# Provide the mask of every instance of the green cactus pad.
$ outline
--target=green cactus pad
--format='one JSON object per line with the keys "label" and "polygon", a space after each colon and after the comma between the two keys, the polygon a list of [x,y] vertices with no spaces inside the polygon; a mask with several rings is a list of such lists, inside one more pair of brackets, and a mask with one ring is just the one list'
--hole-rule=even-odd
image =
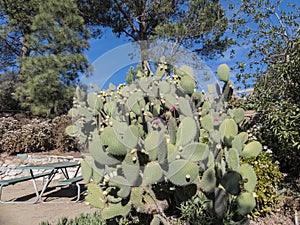
{"label": "green cactus pad", "polygon": [[192,95],[192,97],[193,101],[197,103],[196,106],[197,107],[198,107],[203,103],[204,99],[204,97],[202,93],[200,92],[194,92]]}
{"label": "green cactus pad", "polygon": [[167,159],[169,163],[174,161],[179,154],[179,151],[178,151],[176,146],[170,143],[168,145],[167,143],[168,153],[168,157]]}
{"label": "green cactus pad", "polygon": [[223,64],[219,65],[219,66],[217,70],[218,77],[220,81],[224,81],[225,82],[229,81],[230,75],[230,69],[227,64]]}
{"label": "green cactus pad", "polygon": [[253,142],[248,143],[244,148],[242,152],[242,156],[246,158],[255,157],[256,157],[260,154],[262,150],[262,146],[260,142],[256,141],[251,141]]}
{"label": "green cactus pad", "polygon": [[198,167],[196,164],[188,160],[179,159],[172,162],[169,166],[169,170],[166,175],[169,180],[174,184],[176,185],[183,186],[193,183],[194,181],[197,177],[199,172]]}
{"label": "green cactus pad", "polygon": [[111,166],[119,163],[119,160],[109,155],[105,152],[101,143],[100,137],[97,135],[95,135],[89,144],[89,149],[90,153],[96,162],[97,161],[99,164]]}
{"label": "green cactus pad", "polygon": [[255,198],[253,197],[253,193],[246,192],[242,192],[237,198],[238,213],[241,215],[245,215],[251,212],[254,208],[256,204]]}
{"label": "green cactus pad", "polygon": [[175,144],[176,142],[176,138],[177,126],[176,121],[174,117],[170,117],[168,121],[168,122],[167,126],[170,139],[170,142],[171,144]]}
{"label": "green cactus pad", "polygon": [[166,94],[170,92],[171,88],[170,84],[166,81],[162,81],[158,84],[159,92],[162,94]]}
{"label": "green cactus pad", "polygon": [[112,101],[110,101],[104,104],[104,112],[109,116],[111,116],[115,114],[116,108],[116,102]]}
{"label": "green cactus pad", "polygon": [[127,105],[131,111],[138,115],[141,115],[141,109],[145,107],[145,101],[143,97],[143,93],[140,91],[136,91],[138,92],[135,92],[131,95],[129,97],[127,101]]}
{"label": "green cactus pad", "polygon": [[231,148],[228,152],[226,156],[226,161],[229,169],[230,168],[232,170],[238,170],[239,166],[239,160],[240,162],[238,150],[234,148]]}
{"label": "green cactus pad", "polygon": [[227,194],[223,189],[218,187],[215,191],[214,204],[214,210],[218,218],[223,218],[225,215],[227,211],[228,205],[228,199],[229,199]]}
{"label": "green cactus pad", "polygon": [[115,176],[111,178],[110,177],[109,184],[110,186],[114,186],[119,188],[119,191],[117,193],[118,196],[122,198],[127,198],[129,195],[131,191],[131,187],[128,181],[125,177],[121,176]]}
{"label": "green cactus pad", "polygon": [[123,160],[121,168],[124,175],[128,182],[131,186],[136,186],[139,177],[140,167],[139,161],[136,152],[132,154],[132,153],[129,152],[125,157],[125,159]]}
{"label": "green cactus pad", "polygon": [[241,108],[236,108],[238,109],[234,109],[233,112],[233,118],[237,124],[243,121],[245,117],[244,118],[245,114],[245,113],[243,109]]}
{"label": "green cactus pad", "polygon": [[180,86],[182,87],[186,94],[192,94],[194,91],[196,87],[195,79],[192,77],[188,75],[186,75],[182,77],[180,81]]}
{"label": "green cactus pad", "polygon": [[150,133],[146,137],[144,145],[145,149],[149,154],[150,159],[151,161],[155,161],[157,159],[157,155],[159,143],[160,133],[158,131],[154,131]]}
{"label": "green cactus pad", "polygon": [[134,187],[131,189],[130,200],[130,201],[135,209],[138,211],[136,212],[145,213],[146,213],[145,204],[143,201],[143,197],[144,191],[142,187]]}
{"label": "green cactus pad", "polygon": [[194,76],[194,72],[192,67],[186,65],[182,65],[179,70],[180,70],[181,73],[179,74],[189,75],[190,76]]}
{"label": "green cactus pad", "polygon": [[201,143],[192,143],[187,145],[186,145],[180,153],[181,157],[184,159],[186,159],[195,162],[203,160],[207,158],[209,154],[209,150],[208,145]]}
{"label": "green cactus pad", "polygon": [[209,193],[213,193],[215,191],[216,183],[217,181],[214,167],[210,167],[204,172],[200,182],[200,187],[204,192]]}
{"label": "green cactus pad", "polygon": [[143,176],[143,185],[150,185],[160,181],[163,177],[163,171],[158,162],[157,162],[154,161],[147,164],[144,169]]}
{"label": "green cactus pad", "polygon": [[96,93],[91,92],[91,93],[88,94],[88,96],[87,100],[88,104],[91,109],[98,110],[103,107],[103,104],[100,97],[97,96]]}
{"label": "green cactus pad", "polygon": [[246,132],[242,132],[240,133],[236,136],[232,142],[232,147],[238,150],[239,154],[241,154],[245,144],[247,142],[248,138],[248,134]]}
{"label": "green cactus pad", "polygon": [[116,130],[111,127],[105,127],[103,131],[100,136],[101,142],[104,144],[102,145],[107,145],[106,151],[111,154],[114,155],[124,155],[128,152],[128,148],[121,142],[121,136],[120,136],[116,134]]}
{"label": "green cactus pad", "polygon": [[127,147],[131,149],[137,148],[135,147],[137,146],[139,139],[139,130],[138,126],[132,125],[130,125],[125,133],[123,140],[122,138],[122,143]]}
{"label": "green cactus pad", "polygon": [[193,114],[190,103],[188,102],[190,101],[182,97],[179,97],[178,99],[179,107],[179,111],[184,115],[189,117],[193,117]]}
{"label": "green cactus pad", "polygon": [[149,86],[151,83],[151,79],[150,81],[148,77],[143,77],[137,80],[137,85],[138,83],[139,88],[145,92],[148,92]]}
{"label": "green cactus pad", "polygon": [[207,115],[211,108],[211,104],[207,101],[204,101],[203,105],[202,106],[201,113],[201,117],[205,117],[203,116]]}
{"label": "green cactus pad", "polygon": [[89,183],[92,176],[92,170],[91,165],[84,160],[81,160],[82,176],[85,182],[85,183]]}
{"label": "green cactus pad", "polygon": [[220,181],[220,183],[225,189],[229,194],[237,196],[241,191],[240,186],[240,185],[242,181],[242,177],[238,172],[234,171],[228,171],[228,172],[224,174]]}
{"label": "green cactus pad", "polygon": [[[103,179],[103,173],[100,173],[95,170],[93,170],[92,179],[94,183],[99,184]],[[104,173],[104,170],[103,171]]]}
{"label": "green cactus pad", "polygon": [[78,101],[83,102],[85,101],[87,96],[85,91],[81,90],[77,85],[76,92],[76,96],[78,100]]}
{"label": "green cactus pad", "polygon": [[255,188],[257,181],[257,177],[254,170],[252,166],[248,164],[242,164],[239,169],[238,171],[241,175],[245,183],[244,182],[244,187],[248,192],[252,192],[256,189]]}
{"label": "green cactus pad", "polygon": [[234,138],[238,133],[238,127],[236,123],[233,119],[228,119],[228,118],[224,120],[220,126],[220,128],[221,138],[227,143],[231,143]]}
{"label": "green cactus pad", "polygon": [[156,74],[155,72],[156,76],[156,78],[160,80],[161,79],[163,78],[166,72],[166,66],[162,64],[158,66],[156,70]]}
{"label": "green cactus pad", "polygon": [[115,132],[121,135],[125,133],[126,133],[126,132],[128,128],[128,126],[126,122],[122,122],[116,119],[112,118],[111,117],[112,125],[112,126]]}
{"label": "green cactus pad", "polygon": [[77,117],[79,114],[79,110],[76,108],[72,108],[68,111],[68,115],[72,117],[73,118]]}
{"label": "green cactus pad", "polygon": [[113,218],[117,216],[121,216],[126,217],[130,211],[131,209],[131,205],[129,204],[124,205],[121,203],[114,204],[112,203],[110,204],[104,208],[103,209],[101,212],[101,218],[105,220]]}
{"label": "green cactus pad", "polygon": [[177,104],[177,100],[175,96],[169,93],[168,93],[164,95],[165,104],[167,108],[171,108],[171,107],[176,105]]}
{"label": "green cactus pad", "polygon": [[168,170],[168,162],[167,158],[168,154],[168,150],[167,143],[164,132],[160,132],[160,134],[158,144],[159,145],[158,148],[157,158],[158,162],[162,168],[166,171]]}
{"label": "green cactus pad", "polygon": [[103,209],[105,206],[105,198],[103,194],[102,190],[98,185],[93,183],[89,183],[88,185],[87,183],[88,194],[85,198],[88,203],[93,206],[99,208]]}
{"label": "green cactus pad", "polygon": [[194,140],[197,134],[197,127],[196,122],[193,118],[189,117],[184,117],[179,125],[176,136],[176,145],[179,146],[184,146],[188,144]]}
{"label": "green cactus pad", "polygon": [[70,125],[66,127],[65,131],[69,136],[73,137],[77,137],[79,133],[79,129],[78,131],[79,128],[74,125]]}
{"label": "green cactus pad", "polygon": [[165,218],[158,214],[155,214],[153,218],[150,223],[150,225],[160,225],[162,223],[164,225],[168,225],[170,224]]}
{"label": "green cactus pad", "polygon": [[206,115],[203,117],[202,117],[200,121],[201,121],[201,126],[206,130],[209,132],[213,129],[213,119],[211,115],[209,114],[207,115]]}

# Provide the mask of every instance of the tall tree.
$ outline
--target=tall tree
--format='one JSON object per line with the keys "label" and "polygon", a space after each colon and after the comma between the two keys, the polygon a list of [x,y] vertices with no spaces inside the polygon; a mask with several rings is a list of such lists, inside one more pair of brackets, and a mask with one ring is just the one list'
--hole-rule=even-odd
{"label": "tall tree", "polygon": [[205,56],[213,57],[215,53],[221,53],[229,47],[229,39],[222,37],[227,28],[227,19],[223,10],[218,0],[125,0],[107,0],[103,1],[91,0],[87,1],[83,0],[77,0],[80,11],[86,22],[93,30],[96,37],[99,33],[97,28],[108,27],[119,36],[124,35],[132,41],[139,41],[142,52],[149,47],[144,41],[155,39],[167,40],[179,45],[184,45],[188,47],[194,46],[194,50]]}
{"label": "tall tree", "polygon": [[268,68],[275,63],[287,61],[293,49],[297,48],[300,32],[300,5],[288,4],[283,1],[278,0],[274,1],[264,0],[241,0],[241,4],[234,7],[233,5],[230,5],[231,11],[235,11],[231,21],[233,35],[236,35],[237,43],[244,48],[247,62],[238,62],[238,68],[241,71],[237,75],[238,80],[243,82],[245,85],[248,78],[256,79],[264,75]]}
{"label": "tall tree", "polygon": [[23,54],[29,54],[29,50],[24,37],[31,33],[31,29],[32,19],[37,13],[38,7],[37,8],[38,2],[37,0],[32,0],[28,1],[20,0],[13,1],[9,0],[0,0],[0,42],[1,51],[0,56],[0,70],[6,70],[12,67],[17,68],[17,58]]}
{"label": "tall tree", "polygon": [[243,0],[235,16],[234,27],[234,31],[240,39],[244,39],[249,50],[248,55],[248,62],[239,62],[239,67],[242,72],[237,76],[247,84],[247,78],[254,78],[256,82],[255,85],[254,94],[260,105],[259,109],[259,121],[262,125],[261,132],[264,144],[272,147],[276,157],[281,163],[281,167],[283,171],[299,176],[298,161],[300,158],[300,144],[299,140],[300,124],[300,101],[299,97],[300,87],[300,76],[299,72],[300,66],[300,5],[287,4],[283,1],[253,0]]}
{"label": "tall tree", "polygon": [[[20,75],[20,79],[23,83],[21,87],[17,88],[16,97],[20,99],[23,107],[28,108],[35,114],[45,114],[49,115],[49,113],[60,114],[71,106],[74,88],[78,81],[78,76],[88,70],[88,61],[83,51],[89,47],[88,43],[89,33],[85,26],[84,21],[78,14],[77,5],[71,0],[60,1],[50,0],[41,1],[37,0],[23,1],[1,0],[6,14],[6,26],[16,32],[7,32],[6,35],[18,40],[20,44],[16,47],[18,58]],[[28,6],[24,11],[20,8]],[[19,27],[15,24],[21,24]]]}

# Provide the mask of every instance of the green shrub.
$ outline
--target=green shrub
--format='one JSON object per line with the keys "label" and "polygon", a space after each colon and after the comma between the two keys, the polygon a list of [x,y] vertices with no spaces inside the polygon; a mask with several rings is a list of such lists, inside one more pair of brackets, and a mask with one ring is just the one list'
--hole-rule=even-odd
{"label": "green shrub", "polygon": [[[280,167],[279,163],[276,159],[272,150],[265,145],[262,152],[259,156],[246,159],[243,159],[244,162],[249,164],[253,166],[254,170],[257,175],[257,185],[255,189],[256,206],[252,214],[253,217],[261,216],[265,216],[271,213],[271,212],[279,201],[279,197],[278,193],[280,184],[284,177],[284,174],[280,171]],[[244,128],[250,128],[246,131],[249,133],[250,139],[254,140],[258,140],[263,142],[263,138],[261,130],[263,129],[263,125],[254,120],[249,122]]]}
{"label": "green shrub", "polygon": [[48,222],[43,222],[39,224],[42,225],[106,225],[106,222],[101,219],[99,213],[95,213],[93,214],[81,214],[80,216],[76,217],[73,219],[63,218],[59,220],[57,224],[51,224]]}
{"label": "green shrub", "polygon": [[283,174],[280,172],[278,162],[273,159],[272,151],[268,149],[262,152],[257,158],[253,158],[245,159],[244,161],[249,164],[253,166],[255,172],[258,178],[256,187],[254,193],[255,191],[256,206],[253,212],[252,211],[252,216],[257,217],[265,216],[271,213],[275,206],[279,201],[279,197],[278,193],[279,185],[283,178]]}

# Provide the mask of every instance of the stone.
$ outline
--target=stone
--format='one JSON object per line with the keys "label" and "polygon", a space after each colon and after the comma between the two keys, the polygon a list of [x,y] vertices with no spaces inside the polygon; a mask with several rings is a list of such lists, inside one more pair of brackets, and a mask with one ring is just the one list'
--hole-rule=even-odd
{"label": "stone", "polygon": [[0,175],[4,174],[6,172],[7,168],[3,166],[1,166],[0,169]]}

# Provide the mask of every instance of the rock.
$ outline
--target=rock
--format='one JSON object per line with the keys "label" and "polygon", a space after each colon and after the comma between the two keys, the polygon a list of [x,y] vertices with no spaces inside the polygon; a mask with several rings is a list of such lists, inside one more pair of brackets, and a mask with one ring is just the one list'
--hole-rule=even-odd
{"label": "rock", "polygon": [[1,166],[0,169],[0,175],[4,174],[6,172],[7,168],[3,166]]}
{"label": "rock", "polygon": [[6,167],[9,169],[15,169],[16,167],[16,165],[15,164],[11,164]]}

